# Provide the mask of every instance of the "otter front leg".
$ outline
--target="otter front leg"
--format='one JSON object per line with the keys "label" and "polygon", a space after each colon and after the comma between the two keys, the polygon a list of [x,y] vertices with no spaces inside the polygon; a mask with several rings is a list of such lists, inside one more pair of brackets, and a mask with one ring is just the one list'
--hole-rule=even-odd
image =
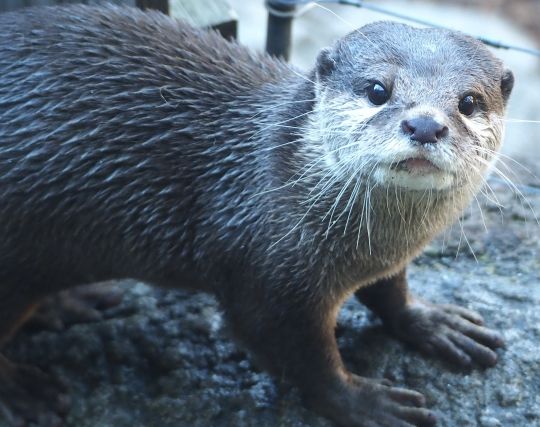
{"label": "otter front leg", "polygon": [[500,334],[483,326],[483,318],[476,312],[453,305],[437,305],[422,301],[412,296],[408,289],[405,269],[393,277],[381,280],[372,285],[360,289],[356,294],[357,298],[375,313],[381,317],[386,327],[399,338],[415,346],[426,353],[444,357],[465,367],[470,367],[475,362],[484,366],[493,366],[497,361],[497,355],[494,350],[504,345],[503,340]]}
{"label": "otter front leg", "polygon": [[342,426],[353,427],[397,427],[430,426],[435,425],[435,418],[432,412],[424,408],[425,401],[422,395],[414,391],[390,387],[383,382],[359,377],[347,372],[340,357],[334,334],[336,312],[338,307],[329,303],[330,297],[323,298],[312,295],[316,291],[310,289],[309,298],[277,292],[261,295],[265,291],[253,292],[242,292],[237,289],[223,301],[228,318],[240,339],[253,351],[260,362],[279,378],[286,378],[299,387],[307,403],[322,415],[332,419]]}

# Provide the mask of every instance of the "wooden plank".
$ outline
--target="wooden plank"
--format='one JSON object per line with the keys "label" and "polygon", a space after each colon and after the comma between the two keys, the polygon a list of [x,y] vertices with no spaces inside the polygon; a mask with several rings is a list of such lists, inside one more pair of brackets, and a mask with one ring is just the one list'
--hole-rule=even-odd
{"label": "wooden plank", "polygon": [[[157,9],[174,17],[184,20],[196,27],[209,28],[213,28],[219,31],[225,38],[235,38],[237,34],[237,16],[227,0],[107,0],[112,3],[121,4],[132,6],[135,5],[144,9],[147,8]],[[81,3],[90,4],[98,4],[103,3],[103,0],[0,0],[0,12],[28,6],[40,6],[56,4]]]}

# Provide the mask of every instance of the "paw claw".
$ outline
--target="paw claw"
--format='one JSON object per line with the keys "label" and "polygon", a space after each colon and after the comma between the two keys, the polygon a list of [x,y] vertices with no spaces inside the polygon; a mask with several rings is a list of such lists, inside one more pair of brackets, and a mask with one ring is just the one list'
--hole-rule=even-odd
{"label": "paw claw", "polygon": [[427,409],[423,408],[416,408],[412,409],[408,408],[400,408],[395,412],[401,418],[405,420],[415,426],[430,427],[435,426],[437,422],[437,418],[433,412]]}
{"label": "paw claw", "polygon": [[494,351],[487,347],[481,344],[467,336],[456,332],[452,332],[449,336],[453,343],[469,355],[475,360],[481,364],[485,366],[494,366],[497,362],[498,357]]}
{"label": "paw claw", "polygon": [[452,305],[432,305],[420,302],[412,302],[392,319],[391,327],[398,337],[416,346],[428,354],[442,356],[466,368],[472,367],[474,362],[484,366],[494,366],[497,362],[497,354],[492,350],[504,346],[504,341],[500,334],[483,326],[483,320],[481,316],[472,311]]}
{"label": "paw claw", "polygon": [[442,310],[451,315],[457,315],[466,320],[472,323],[480,326],[484,326],[484,320],[482,316],[474,311],[458,306],[450,304],[441,304],[443,305],[438,305]]}
{"label": "paw claw", "polygon": [[412,390],[401,388],[397,388],[389,388],[388,395],[395,401],[402,404],[411,405],[417,407],[421,407],[425,406],[426,402],[425,397],[420,393]]}
{"label": "paw claw", "polygon": [[415,391],[402,388],[385,386],[379,381],[353,376],[351,381],[346,383],[340,382],[336,388],[325,388],[326,392],[324,398],[316,403],[316,407],[339,424],[348,427],[420,427],[424,426],[428,427],[434,425],[435,415],[425,408],[425,396]]}

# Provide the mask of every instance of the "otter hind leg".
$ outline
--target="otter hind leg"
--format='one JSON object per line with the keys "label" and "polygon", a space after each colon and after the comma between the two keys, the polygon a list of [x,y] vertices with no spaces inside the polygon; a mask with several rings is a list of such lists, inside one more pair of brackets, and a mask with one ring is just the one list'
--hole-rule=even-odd
{"label": "otter hind leg", "polygon": [[503,339],[499,333],[484,326],[482,317],[473,311],[449,304],[445,305],[433,304],[419,300],[411,295],[408,290],[405,269],[394,277],[380,281],[357,291],[356,295],[359,300],[381,317],[386,327],[395,335],[402,340],[416,347],[425,353],[442,357],[464,367],[471,367],[474,363],[484,366],[494,366],[497,361],[496,349],[504,345]]}
{"label": "otter hind leg", "polygon": [[0,421],[4,421],[10,426],[25,426],[33,424],[42,427],[60,427],[63,423],[63,419],[69,409],[69,398],[64,392],[64,386],[53,377],[32,366],[13,363],[0,354]]}
{"label": "otter hind leg", "polygon": [[[0,420],[11,426],[25,426],[33,424],[45,427],[53,427],[60,426],[67,409],[68,400],[63,387],[58,381],[46,374],[36,367],[13,363],[0,353]],[[0,299],[0,345],[6,343],[23,323],[32,315],[38,304],[22,292],[13,297]]]}
{"label": "otter hind leg", "polygon": [[[43,298],[33,298],[25,293],[12,291],[9,298],[0,299],[0,346],[8,341],[21,326],[27,327],[33,330],[52,329],[61,330],[75,323],[87,323],[101,320],[104,316],[104,310],[120,304],[122,297],[120,292],[113,289],[108,282],[72,288]],[[34,424],[43,427],[55,427],[63,425],[63,419],[69,408],[69,399],[64,386],[59,380],[45,373],[37,367],[14,363],[0,353],[0,420],[11,426],[25,426]],[[40,289],[39,285],[31,288]]]}

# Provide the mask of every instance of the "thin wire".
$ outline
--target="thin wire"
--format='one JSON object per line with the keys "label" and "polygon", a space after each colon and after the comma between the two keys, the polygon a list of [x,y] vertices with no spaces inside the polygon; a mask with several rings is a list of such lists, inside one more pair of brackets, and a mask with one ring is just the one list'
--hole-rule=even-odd
{"label": "thin wire", "polygon": [[[396,12],[387,8],[383,7],[361,0],[320,0],[316,1],[306,0],[267,0],[265,3],[269,13],[279,17],[294,18],[304,13],[312,7],[314,3],[339,4],[362,8],[403,20],[425,26],[443,29],[451,29],[449,28],[432,22]],[[494,40],[483,36],[472,36],[487,45],[499,49],[511,50],[538,57],[540,57],[540,50],[536,49],[508,44],[501,41]],[[299,11],[281,11],[275,8],[274,5],[289,6],[296,6],[301,4],[306,6]]]}
{"label": "thin wire", "polygon": [[[391,16],[404,20],[422,25],[444,29],[450,29],[444,26],[436,24],[432,22],[416,18],[393,11],[386,8],[369,3],[362,0],[334,0],[329,2],[353,6],[360,8],[363,8]],[[516,46],[493,40],[489,38],[481,36],[477,36],[476,38],[483,43],[492,47],[500,49],[513,50],[539,57],[540,57],[540,50],[526,47]]]}
{"label": "thin wire", "polygon": [[436,28],[447,29],[446,27],[434,23],[423,19],[416,18],[393,11],[386,8],[382,7],[372,4],[367,3],[361,0],[335,0],[333,1],[325,1],[325,3],[333,3],[346,5],[350,6],[354,6],[359,8],[363,8],[387,15],[393,17],[411,22],[422,25]]}

